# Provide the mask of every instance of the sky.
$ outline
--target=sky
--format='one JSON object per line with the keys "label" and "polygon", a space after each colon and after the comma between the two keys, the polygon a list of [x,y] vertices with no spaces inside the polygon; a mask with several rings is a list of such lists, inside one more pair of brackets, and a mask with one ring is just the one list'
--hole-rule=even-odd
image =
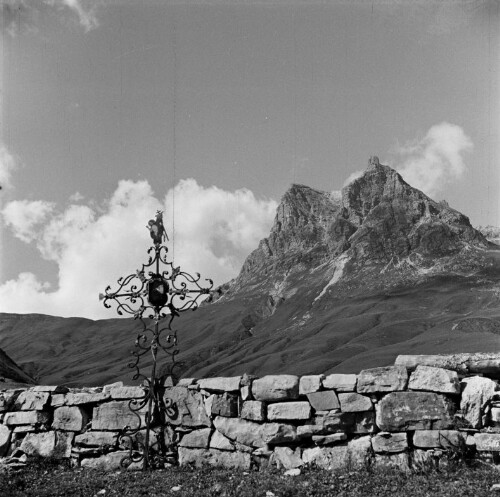
{"label": "sky", "polygon": [[354,0],[349,2],[318,0],[164,0],[3,0],[1,29],[0,226],[0,312],[32,313],[99,318],[116,317],[97,300],[100,292],[145,263],[151,240],[145,224],[162,208],[169,237],[169,253],[176,265],[221,284],[237,275],[245,258],[270,231],[279,200],[293,182],[328,191],[337,191],[363,171],[371,154],[398,170],[411,185],[467,214],[474,226],[500,225],[500,8],[498,0]]}

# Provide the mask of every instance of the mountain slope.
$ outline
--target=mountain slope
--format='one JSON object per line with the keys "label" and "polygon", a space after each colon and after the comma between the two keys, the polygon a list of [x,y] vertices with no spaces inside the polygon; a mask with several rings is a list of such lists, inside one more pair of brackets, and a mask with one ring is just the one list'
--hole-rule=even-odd
{"label": "mountain slope", "polygon": [[[391,364],[399,353],[446,353],[496,351],[500,349],[500,250],[471,226],[467,217],[442,202],[436,202],[409,185],[392,169],[372,158],[365,173],[343,189],[341,198],[301,185],[293,185],[283,196],[270,233],[247,258],[238,277],[222,286],[194,313],[184,313],[174,321],[178,331],[182,377],[242,374],[356,372],[363,368]],[[35,316],[1,315],[0,320],[0,345],[26,370],[35,371],[39,382],[75,385],[93,385],[132,377],[126,363],[140,324],[127,318],[96,321]]]}

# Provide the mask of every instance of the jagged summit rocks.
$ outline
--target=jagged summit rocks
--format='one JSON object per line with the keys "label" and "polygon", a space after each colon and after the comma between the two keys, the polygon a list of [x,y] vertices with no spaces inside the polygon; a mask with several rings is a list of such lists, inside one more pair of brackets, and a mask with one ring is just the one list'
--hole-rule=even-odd
{"label": "jagged summit rocks", "polygon": [[483,235],[472,227],[467,217],[449,206],[446,202],[436,202],[419,190],[411,186],[393,169],[380,163],[378,157],[371,156],[365,173],[343,188],[341,197],[294,183],[281,199],[269,237],[261,240],[257,249],[248,256],[237,279],[219,289],[219,295],[232,296],[256,285],[268,294],[273,301],[284,296],[279,290],[294,273],[321,268],[332,277],[337,275],[335,283],[348,279],[352,281],[362,273],[378,278],[381,272],[388,276],[391,268],[397,268],[396,274],[391,274],[392,280],[411,277],[420,270],[420,274],[438,265],[467,265],[472,259],[469,255],[462,257],[465,251],[486,249],[489,243]]}

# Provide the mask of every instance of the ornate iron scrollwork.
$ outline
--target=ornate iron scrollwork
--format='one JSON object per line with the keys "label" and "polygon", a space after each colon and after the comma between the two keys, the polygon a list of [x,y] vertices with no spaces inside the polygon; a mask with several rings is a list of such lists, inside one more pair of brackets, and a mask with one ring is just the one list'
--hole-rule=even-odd
{"label": "ornate iron scrollwork", "polygon": [[[118,289],[113,292],[110,285],[100,297],[106,308],[111,308],[114,304],[119,315],[130,314],[141,321],[142,327],[138,332],[135,342],[135,348],[132,352],[133,360],[127,365],[134,370],[133,380],[141,381],[145,392],[144,397],[129,401],[129,408],[137,420],[136,426],[125,426],[119,436],[118,443],[128,449],[128,455],[122,459],[122,466],[142,463],[143,470],[162,467],[167,463],[176,463],[175,447],[176,443],[175,434],[169,421],[176,418],[178,411],[174,401],[164,397],[165,382],[176,383],[176,368],[180,365],[175,361],[178,353],[177,331],[172,328],[172,321],[182,312],[188,310],[196,310],[205,295],[210,294],[214,282],[210,279],[205,279],[206,285],[201,285],[201,276],[197,272],[195,277],[175,266],[167,258],[168,248],[161,243],[168,237],[163,226],[162,211],[157,211],[155,220],[149,220],[147,227],[155,245],[148,250],[149,260],[136,272],[118,279]],[[152,369],[149,377],[141,373],[140,361],[149,352],[152,357]],[[168,360],[168,366],[160,372],[158,368],[158,353],[163,353]]]}

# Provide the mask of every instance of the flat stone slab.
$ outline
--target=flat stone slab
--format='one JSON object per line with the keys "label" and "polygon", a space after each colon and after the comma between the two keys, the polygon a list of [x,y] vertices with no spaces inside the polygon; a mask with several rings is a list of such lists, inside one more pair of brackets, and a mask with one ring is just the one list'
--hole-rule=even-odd
{"label": "flat stone slab", "polygon": [[336,394],[333,390],[327,390],[318,392],[308,393],[307,396],[308,400],[314,410],[319,411],[324,411],[329,410],[336,409],[340,408],[340,404],[338,398]]}
{"label": "flat stone slab", "polygon": [[197,383],[201,389],[214,392],[235,392],[239,390],[241,381],[241,376],[237,376],[235,377],[222,377],[201,379],[197,381]]}
{"label": "flat stone slab", "polygon": [[397,453],[402,452],[408,449],[407,432],[399,433],[394,433],[382,432],[375,435],[372,439],[372,446],[375,453],[380,453],[384,454],[389,453]]}
{"label": "flat stone slab", "polygon": [[356,389],[358,393],[370,393],[404,391],[408,382],[408,373],[405,367],[401,366],[389,366],[362,370],[359,375]]}
{"label": "flat stone slab", "polygon": [[304,463],[302,460],[300,452],[300,448],[293,450],[288,447],[277,447],[274,449],[273,458],[276,462],[278,467],[283,468],[287,470],[297,468],[303,465]]}
{"label": "flat stone slab", "polygon": [[281,443],[292,442],[298,439],[295,426],[287,424],[277,423],[264,423],[262,424],[237,418],[229,418],[218,416],[213,421],[215,428],[226,437],[231,440],[250,447],[263,447],[267,444],[272,443]]}
{"label": "flat stone slab", "polygon": [[86,458],[81,461],[81,467],[88,469],[95,469],[109,471],[113,471],[117,470],[124,469],[121,465],[122,460],[129,455],[129,451],[117,451],[95,458]]}
{"label": "flat stone slab", "polygon": [[356,386],[358,378],[356,374],[332,374],[324,377],[322,384],[325,389],[333,389],[338,392],[352,392],[356,390]]}
{"label": "flat stone slab", "polygon": [[75,444],[90,447],[94,447],[113,446],[117,443],[118,434],[117,432],[101,431],[88,431],[82,434],[76,435],[75,440]]}
{"label": "flat stone slab", "polygon": [[110,387],[109,391],[111,399],[116,400],[133,399],[137,399],[144,398],[146,393],[142,387],[134,386],[115,386],[111,388]]}
{"label": "flat stone slab", "polygon": [[238,452],[231,452],[212,449],[192,449],[180,447],[178,452],[179,456],[179,465],[185,465],[190,464],[196,467],[202,467],[206,465],[217,467],[231,468],[245,470],[250,469],[251,461],[251,457],[250,453]]}
{"label": "flat stone slab", "polygon": [[419,365],[411,375],[408,386],[408,390],[423,391],[429,391],[439,393],[444,393],[457,395],[460,394],[460,384],[458,374],[454,371],[444,369],[435,367]]}
{"label": "flat stone slab", "polygon": [[268,375],[258,379],[254,380],[252,384],[252,393],[255,400],[270,402],[274,402],[297,399],[299,395],[299,378],[294,375]]}
{"label": "flat stone slab", "polygon": [[437,393],[425,392],[392,392],[382,398],[376,406],[376,424],[383,431],[393,432],[414,430],[437,429],[445,429],[451,427],[453,423],[453,415],[455,411],[455,405],[446,397]]}
{"label": "flat stone slab", "polygon": [[92,393],[82,392],[80,393],[70,393],[66,394],[66,405],[71,406],[71,405],[94,404],[102,402],[106,400],[110,399],[110,392],[98,392]]}
{"label": "flat stone slab", "polygon": [[469,423],[471,427],[477,429],[482,427],[482,417],[485,406],[495,395],[499,387],[496,382],[488,378],[473,376],[475,377],[465,378],[462,382],[465,386],[461,395],[460,408],[464,417]]}
{"label": "flat stone slab", "polygon": [[477,450],[481,452],[485,451],[490,452],[500,452],[500,434],[492,433],[475,433],[474,436],[474,440]]}
{"label": "flat stone slab", "polygon": [[267,419],[271,421],[294,420],[308,420],[311,416],[311,405],[307,402],[284,402],[280,403],[275,403],[267,405]]}
{"label": "flat stone slab", "polygon": [[243,404],[240,416],[243,419],[254,421],[265,421],[265,413],[266,411],[264,402],[258,401],[254,401],[248,400],[243,402]]}
{"label": "flat stone slab", "polygon": [[200,448],[208,448],[211,432],[211,428],[202,428],[204,429],[195,430],[189,433],[186,433],[182,438],[179,444],[179,447]]}
{"label": "flat stone slab", "polygon": [[16,412],[12,412],[6,413],[4,418],[3,423],[8,426],[25,425],[31,425],[47,423],[49,420],[49,413],[44,411],[20,411]]}
{"label": "flat stone slab", "polygon": [[34,433],[27,433],[21,444],[20,449],[29,455],[36,455],[44,457],[50,457],[58,459],[65,458],[69,458],[71,454],[71,449],[74,433],[49,431],[48,432]]}
{"label": "flat stone slab", "polygon": [[346,433],[334,433],[336,434],[324,435],[313,435],[312,438],[313,443],[318,446],[325,446],[334,445],[342,442],[348,439]]}
{"label": "flat stone slab", "polygon": [[233,451],[235,450],[234,446],[229,439],[220,433],[219,431],[215,430],[212,435],[209,443],[209,447],[218,450]]}
{"label": "flat stone slab", "polygon": [[145,425],[145,419],[146,407],[137,413],[131,412],[128,401],[111,401],[94,407],[92,421],[92,430],[100,430],[104,431],[109,430],[121,430],[127,426],[133,429],[135,429]]}
{"label": "flat stone slab", "polygon": [[339,393],[338,396],[340,403],[340,407],[342,412],[360,412],[373,410],[373,406],[372,402],[370,398],[357,393],[351,392],[353,393]]}
{"label": "flat stone slab", "polygon": [[349,457],[348,446],[337,446],[335,447],[317,447],[305,449],[302,454],[302,459],[305,464],[313,465],[328,470],[338,470],[343,469],[348,465]]}
{"label": "flat stone slab", "polygon": [[445,449],[452,448],[460,449],[465,444],[466,434],[455,430],[418,430],[414,432],[413,441],[413,445],[422,449],[441,448]]}
{"label": "flat stone slab", "polygon": [[14,410],[32,411],[37,410],[41,411],[45,409],[49,402],[50,394],[47,392],[37,392],[28,390],[20,393],[14,403]]}

